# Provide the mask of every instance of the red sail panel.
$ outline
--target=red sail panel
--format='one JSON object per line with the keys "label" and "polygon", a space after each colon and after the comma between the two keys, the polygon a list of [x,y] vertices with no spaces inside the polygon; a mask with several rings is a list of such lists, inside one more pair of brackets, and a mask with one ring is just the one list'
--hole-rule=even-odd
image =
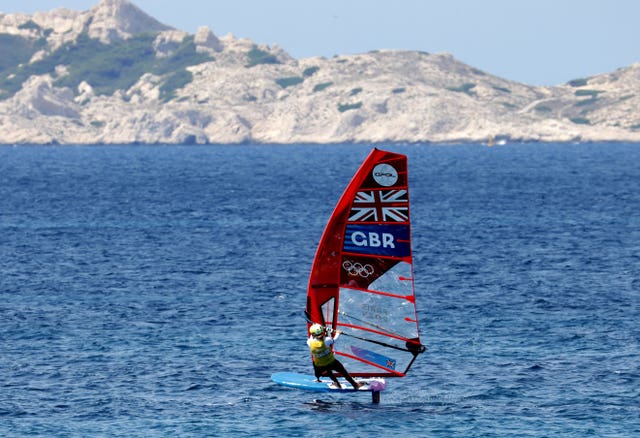
{"label": "red sail panel", "polygon": [[411,244],[410,211],[406,156],[390,152],[374,149],[355,174],[338,203],[326,226],[315,256],[308,287],[307,302],[307,314],[311,320],[343,331],[343,337],[335,345],[335,352],[351,373],[358,376],[404,376],[416,357],[424,348],[420,342],[415,301]]}

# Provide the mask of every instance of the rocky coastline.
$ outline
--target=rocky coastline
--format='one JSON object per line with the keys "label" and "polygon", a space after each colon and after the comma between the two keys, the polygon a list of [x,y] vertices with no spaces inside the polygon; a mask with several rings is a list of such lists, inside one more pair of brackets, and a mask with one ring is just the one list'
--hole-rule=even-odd
{"label": "rocky coastline", "polygon": [[[0,71],[0,144],[237,144],[358,143],[559,142],[640,141],[640,63],[605,74],[575,80],[554,87],[536,87],[500,78],[458,61],[450,54],[383,50],[360,54],[320,58],[294,59],[281,48],[262,45],[230,35],[220,37],[204,26],[194,36],[156,21],[127,0],[103,0],[89,11],[56,10],[29,15],[0,13],[0,44],[22,45],[28,48],[17,54],[14,65],[5,60]],[[94,44],[103,48],[130,47],[132,41],[144,43],[148,40],[151,67],[123,64],[129,69],[102,74],[61,53]],[[187,59],[193,60],[172,70],[170,62]],[[77,79],[82,72],[96,74],[98,79]],[[28,59],[19,58],[26,51]]]}

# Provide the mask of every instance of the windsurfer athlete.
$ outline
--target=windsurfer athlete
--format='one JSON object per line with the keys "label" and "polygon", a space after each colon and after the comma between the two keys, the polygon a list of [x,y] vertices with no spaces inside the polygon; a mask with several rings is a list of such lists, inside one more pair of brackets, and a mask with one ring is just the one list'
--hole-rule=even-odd
{"label": "windsurfer athlete", "polygon": [[342,388],[333,371],[337,371],[352,385],[354,389],[358,389],[362,384],[354,380],[349,374],[341,362],[335,358],[331,347],[338,338],[341,332],[337,330],[334,337],[329,336],[325,327],[319,324],[313,324],[309,330],[310,336],[307,341],[307,343],[311,351],[315,375],[318,381],[320,381],[320,377],[326,374],[333,381],[337,388]]}

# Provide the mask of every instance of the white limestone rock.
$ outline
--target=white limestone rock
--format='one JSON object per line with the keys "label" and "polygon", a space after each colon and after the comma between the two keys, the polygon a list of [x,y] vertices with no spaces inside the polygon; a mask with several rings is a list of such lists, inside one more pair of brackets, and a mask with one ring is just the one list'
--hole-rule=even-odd
{"label": "white limestone rock", "polygon": [[169,57],[178,49],[184,40],[189,34],[183,31],[177,30],[165,30],[167,31],[160,32],[154,41],[153,46],[157,57]]}
{"label": "white limestone rock", "polygon": [[33,76],[23,84],[22,90],[17,93],[11,100],[16,109],[16,113],[28,116],[58,116],[77,120],[80,116],[79,108],[74,101],[74,96],[72,90],[65,88],[54,87],[50,76]]}
{"label": "white limestone rock", "polygon": [[224,47],[221,42],[207,26],[202,26],[198,28],[198,29],[194,37],[194,42],[198,51],[202,51],[206,52],[213,53],[222,51]]}
{"label": "white limestone rock", "polygon": [[127,0],[101,0],[97,6],[88,11],[91,18],[88,30],[90,37],[100,39],[104,44],[123,39],[127,39],[136,34],[161,32],[172,28],[161,23],[148,15]]}
{"label": "white limestone rock", "polygon": [[78,93],[74,100],[77,104],[84,105],[87,103],[93,98],[95,97],[95,93],[93,87],[89,84],[84,81],[79,84],[78,89]]}

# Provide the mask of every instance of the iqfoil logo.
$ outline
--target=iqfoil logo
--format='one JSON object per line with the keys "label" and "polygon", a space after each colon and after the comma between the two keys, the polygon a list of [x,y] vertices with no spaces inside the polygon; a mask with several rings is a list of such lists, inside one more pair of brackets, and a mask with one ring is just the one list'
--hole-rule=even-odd
{"label": "iqfoil logo", "polygon": [[388,164],[383,163],[375,166],[373,170],[373,177],[376,182],[377,183],[382,186],[387,187],[393,186],[398,180],[398,174],[395,168]]}

